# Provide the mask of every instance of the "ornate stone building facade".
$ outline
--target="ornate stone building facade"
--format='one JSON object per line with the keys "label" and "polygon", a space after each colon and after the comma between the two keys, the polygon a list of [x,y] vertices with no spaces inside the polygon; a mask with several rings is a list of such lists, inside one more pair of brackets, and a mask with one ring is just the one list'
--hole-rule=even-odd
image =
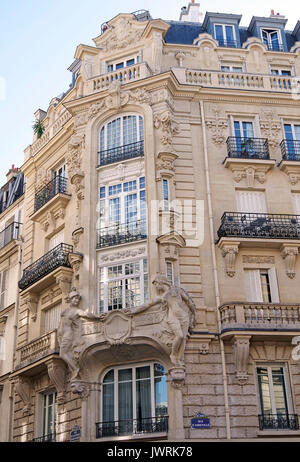
{"label": "ornate stone building facade", "polygon": [[[73,85],[61,98],[53,98],[47,111],[38,110],[35,115],[43,127],[43,134],[26,149],[22,171],[26,179],[20,247],[22,265],[17,306],[17,331],[14,361],[7,373],[10,390],[1,400],[0,411],[11,401],[12,414],[11,431],[2,437],[14,441],[70,441],[70,431],[78,424],[82,441],[159,440],[249,439],[299,436],[298,415],[300,411],[300,368],[295,337],[300,334],[299,250],[300,242],[300,22],[291,33],[285,30],[286,19],[279,15],[253,18],[248,28],[239,26],[239,15],[207,13],[202,20],[198,4],[192,3],[181,11],[180,21],[153,20],[147,11],[119,15],[104,24],[94,46],[78,45],[72,67]],[[5,322],[0,310],[0,328]]]}

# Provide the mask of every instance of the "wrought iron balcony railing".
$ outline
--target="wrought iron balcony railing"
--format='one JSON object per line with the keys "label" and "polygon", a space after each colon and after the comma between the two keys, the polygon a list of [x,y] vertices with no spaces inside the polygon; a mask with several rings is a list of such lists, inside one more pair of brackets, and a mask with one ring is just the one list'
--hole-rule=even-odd
{"label": "wrought iron balcony railing", "polygon": [[137,142],[109,149],[109,150],[99,152],[99,161],[98,166],[102,166],[138,157],[144,156],[144,141],[142,140]]}
{"label": "wrought iron balcony railing", "polygon": [[34,210],[35,212],[45,205],[48,202],[59,193],[68,194],[67,189],[67,179],[62,176],[57,176],[52,180],[42,189],[36,193],[35,197],[35,201]]}
{"label": "wrought iron balcony railing", "polygon": [[222,217],[220,226],[217,233],[219,239],[223,237],[257,238],[280,239],[300,239],[300,215],[278,214],[254,213],[232,212],[225,212]]}
{"label": "wrought iron balcony railing", "polygon": [[283,139],[280,145],[282,154],[282,158],[283,160],[296,161],[300,161],[300,140],[289,140]]}
{"label": "wrought iron balcony railing", "polygon": [[2,231],[0,233],[0,250],[13,240],[15,240],[19,238],[22,224],[17,222],[14,222],[9,225]]}
{"label": "wrought iron balcony railing", "polygon": [[73,246],[61,243],[43,256],[24,270],[23,275],[18,285],[21,290],[24,290],[45,276],[61,266],[66,267],[71,267],[68,260],[68,255],[73,252]]}
{"label": "wrought iron balcony railing", "polygon": [[284,414],[264,414],[258,416],[259,422],[259,430],[299,430],[299,426],[298,415],[292,414],[288,414],[282,413]]}
{"label": "wrought iron balcony railing", "polygon": [[98,231],[98,237],[97,248],[109,247],[112,246],[141,240],[147,238],[146,224],[146,220],[139,220],[123,224],[119,224],[104,228]]}
{"label": "wrought iron balcony railing", "polygon": [[236,137],[230,136],[227,140],[227,147],[228,157],[233,158],[259,159],[270,159],[268,140],[263,138],[250,138]]}
{"label": "wrought iron balcony railing", "polygon": [[157,416],[159,417],[154,417],[138,419],[125,420],[115,421],[96,423],[96,438],[115,437],[127,435],[138,435],[142,434],[163,433],[168,433],[168,416]]}
{"label": "wrought iron balcony railing", "polygon": [[219,46],[222,47],[237,48],[238,46],[237,41],[233,40],[227,40],[221,39],[217,39],[218,41]]}
{"label": "wrought iron balcony railing", "polygon": [[52,433],[54,434],[50,434],[39,437],[32,440],[32,442],[37,443],[45,443],[56,442],[56,433]]}

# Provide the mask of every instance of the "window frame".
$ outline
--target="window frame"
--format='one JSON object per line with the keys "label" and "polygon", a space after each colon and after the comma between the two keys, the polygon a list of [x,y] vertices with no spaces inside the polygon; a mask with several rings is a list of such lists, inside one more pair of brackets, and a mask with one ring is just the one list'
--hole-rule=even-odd
{"label": "window frame", "polygon": [[[278,362],[263,362],[259,361],[254,364],[255,372],[255,378],[257,390],[258,406],[259,411],[261,415],[264,415],[263,412],[261,393],[258,377],[258,368],[268,368],[268,376],[270,395],[271,406],[272,408],[272,414],[277,414],[277,412],[273,412],[276,410],[273,386],[273,382],[270,388],[270,378],[272,375],[272,368],[277,368],[282,367],[283,369],[284,385],[286,394],[287,410],[286,408],[287,414],[294,414],[294,403],[291,384],[291,380],[289,370],[288,363],[280,361]],[[272,392],[274,396],[271,396]]]}
{"label": "window frame", "polygon": [[226,45],[228,41],[226,37],[226,27],[231,27],[233,31],[233,42],[237,43],[236,33],[235,26],[234,24],[218,23],[214,23],[214,36],[215,40],[219,41],[219,39],[217,37],[216,30],[216,26],[222,26],[223,43],[226,43]]}
{"label": "window frame", "polygon": [[[106,62],[106,67],[107,71],[106,73],[114,72],[120,69],[126,68],[131,66],[136,65],[140,63],[140,54],[124,58],[121,58],[117,60],[113,60],[112,62]],[[127,65],[127,62],[134,60],[134,63]],[[115,66],[122,64],[123,64],[123,66],[118,68]],[[112,69],[109,68],[112,67]]]}
{"label": "window frame", "polygon": [[[280,28],[264,27],[260,27],[260,31],[261,39],[262,43],[265,45],[263,34],[263,32],[267,32],[268,34],[268,51],[280,51],[280,47],[283,47],[282,37]],[[278,40],[279,50],[275,50],[273,49],[272,40],[270,40],[270,35],[273,31],[273,34],[275,31],[278,35]]]}
{"label": "window frame", "polygon": [[[144,141],[144,135],[145,129],[144,118],[142,114],[134,112],[127,112],[129,113],[119,114],[117,117],[116,115],[105,121],[105,123],[100,126],[98,134],[98,153],[109,151],[108,150],[120,148],[128,145],[133,144],[132,143],[124,144],[124,117],[136,117],[136,140],[134,143],[136,143]],[[121,120],[120,125],[120,129],[119,134],[120,144],[112,147],[108,147],[107,129],[108,125],[119,119]],[[103,150],[101,147],[102,143],[101,139],[102,137],[102,132],[104,128]],[[141,128],[141,122],[142,124],[142,131]]]}
{"label": "window frame", "polygon": [[[97,274],[98,301],[97,306],[98,313],[108,313],[114,311],[121,311],[127,307],[126,300],[126,289],[125,280],[139,277],[140,297],[140,302],[137,306],[146,302],[149,298],[149,269],[147,256],[142,258],[138,258],[126,261],[118,262],[108,265],[98,265]],[[109,282],[117,282],[120,281],[125,281],[121,283],[122,299],[122,308],[113,308],[109,310]],[[113,278],[109,278],[108,275],[109,268],[122,266],[122,275]],[[130,264],[135,264],[139,262],[139,272],[131,274],[126,274],[125,265]],[[103,279],[101,279],[102,273],[103,275]]]}
{"label": "window frame", "polygon": [[[106,376],[110,371],[114,370],[114,420],[115,422],[119,421],[119,411],[118,406],[119,402],[118,397],[119,397],[118,388],[119,381],[118,380],[118,371],[121,370],[132,369],[132,381],[131,379],[132,387],[132,420],[137,420],[136,413],[136,369],[143,367],[150,366],[150,375],[151,397],[151,415],[149,418],[156,418],[155,411],[155,384],[154,365],[157,364],[163,366],[165,372],[164,374],[165,378],[167,374],[167,368],[159,361],[150,361],[144,362],[131,364],[121,365],[113,367],[110,367],[104,371],[101,375],[101,380],[100,380],[102,391],[102,395],[100,401],[100,410],[101,422],[104,423],[103,416],[104,407],[103,404],[104,397],[104,393],[103,389],[105,385],[104,380]],[[167,410],[168,408],[168,396],[167,383],[166,381],[167,403]]]}

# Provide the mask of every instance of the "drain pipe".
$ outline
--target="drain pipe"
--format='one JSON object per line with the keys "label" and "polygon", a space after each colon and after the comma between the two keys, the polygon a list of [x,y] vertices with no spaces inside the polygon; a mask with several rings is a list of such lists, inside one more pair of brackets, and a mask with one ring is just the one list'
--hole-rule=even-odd
{"label": "drain pipe", "polygon": [[[206,177],[206,190],[208,207],[209,217],[209,225],[212,257],[213,263],[213,272],[215,291],[215,295],[217,310],[218,333],[221,334],[221,319],[218,307],[220,306],[220,297],[218,275],[217,271],[216,256],[214,237],[214,231],[213,218],[212,203],[210,181],[208,155],[204,111],[204,105],[203,101],[200,101],[200,108],[202,124],[203,143],[204,151],[205,179]],[[231,439],[230,418],[230,413],[228,395],[227,377],[224,344],[223,340],[219,334],[219,339],[221,355],[222,369],[222,373],[224,393],[226,428],[226,433],[227,439]]]}

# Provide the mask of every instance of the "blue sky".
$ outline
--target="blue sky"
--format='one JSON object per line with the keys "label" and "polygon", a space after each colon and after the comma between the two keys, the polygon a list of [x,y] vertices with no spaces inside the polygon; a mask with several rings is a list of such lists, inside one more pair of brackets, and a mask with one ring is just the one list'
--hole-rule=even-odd
{"label": "blue sky", "polygon": [[[6,182],[5,175],[13,163],[17,166],[23,165],[24,149],[32,142],[32,127],[35,109],[47,109],[50,100],[67,89],[71,81],[71,75],[67,68],[73,61],[76,46],[81,43],[93,45],[92,38],[99,35],[101,24],[122,12],[128,13],[141,9],[149,10],[153,18],[178,20],[181,8],[189,3],[185,0],[127,0],[123,2],[116,0],[105,1],[101,0],[0,0],[0,86],[4,78],[6,90],[5,98],[0,100],[0,186]],[[243,14],[241,25],[248,25],[252,16],[269,16],[271,8],[289,18],[287,29],[292,29],[300,17],[300,3],[294,0],[264,0],[253,0],[249,3],[232,0],[226,3],[222,0],[200,1],[202,12],[208,11]]]}

